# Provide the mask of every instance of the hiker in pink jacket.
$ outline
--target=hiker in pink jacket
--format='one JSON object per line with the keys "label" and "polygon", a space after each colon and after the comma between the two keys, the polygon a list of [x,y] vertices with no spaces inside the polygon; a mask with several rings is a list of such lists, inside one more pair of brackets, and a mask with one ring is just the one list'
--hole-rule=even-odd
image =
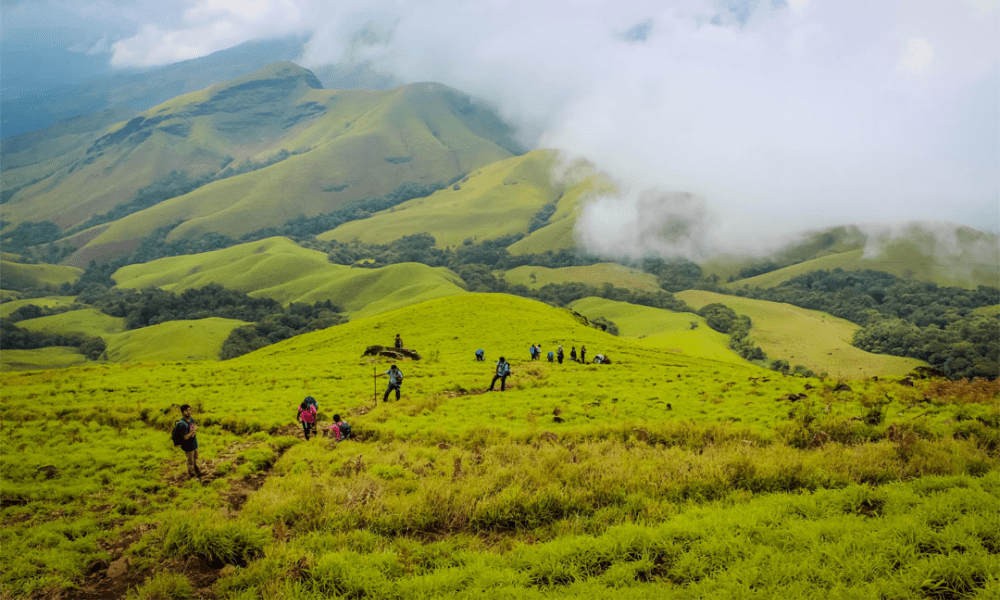
{"label": "hiker in pink jacket", "polygon": [[313,398],[309,397],[299,405],[297,418],[302,424],[306,441],[309,440],[311,434],[315,432],[316,422],[317,406],[314,400],[310,402]]}

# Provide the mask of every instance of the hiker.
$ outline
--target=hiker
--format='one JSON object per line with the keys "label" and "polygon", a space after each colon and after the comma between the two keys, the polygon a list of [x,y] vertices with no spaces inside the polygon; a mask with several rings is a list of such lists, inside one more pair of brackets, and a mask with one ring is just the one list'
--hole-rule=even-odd
{"label": "hiker", "polygon": [[191,417],[192,411],[191,406],[187,404],[183,404],[180,408],[182,418],[176,422],[172,433],[172,437],[175,445],[179,445],[186,455],[187,465],[187,470],[190,477],[200,477],[202,474],[197,464],[198,454],[198,445],[197,434],[198,426],[195,420]]}
{"label": "hiker", "polygon": [[594,364],[602,364],[604,361],[604,355],[600,354],[597,354],[593,360]]}
{"label": "hiker", "polygon": [[484,350],[480,349],[477,349],[475,353],[476,361],[482,362],[485,360],[484,357]]}
{"label": "hiker", "polygon": [[559,345],[557,351],[557,360],[559,364],[562,364],[564,359],[564,351],[561,345]]}
{"label": "hiker", "polygon": [[400,334],[397,333],[395,337],[394,343],[394,347],[397,349],[403,349],[403,343],[400,337]]}
{"label": "hiker", "polygon": [[577,352],[575,346],[571,348],[570,357],[571,362],[576,362],[577,360]]}
{"label": "hiker", "polygon": [[507,377],[511,375],[510,366],[506,361],[504,357],[501,357],[496,364],[496,373],[490,385],[489,391],[494,391],[494,386],[498,378],[501,382],[501,391],[505,391],[505,384]]}
{"label": "hiker", "polygon": [[535,360],[540,360],[542,355],[542,349],[540,344],[536,344]]}
{"label": "hiker", "polygon": [[391,391],[395,390],[396,400],[400,401],[400,387],[403,379],[403,375],[396,365],[392,364],[389,370],[381,374],[376,375],[377,378],[385,375],[389,375],[389,384],[385,392],[383,399],[383,403],[388,402],[388,397]]}
{"label": "hiker", "polygon": [[585,364],[586,349],[585,345],[581,345],[580,356],[580,362]]}
{"label": "hiker", "polygon": [[538,350],[534,344],[532,344],[529,349],[530,357],[532,361],[537,360],[537,354]]}
{"label": "hiker", "polygon": [[551,351],[549,351],[547,355],[547,358],[548,362],[552,363],[554,359],[554,353]]}
{"label": "hiker", "polygon": [[328,427],[329,431],[334,437],[337,442],[348,439],[352,436],[351,426],[346,421],[342,421],[340,414],[335,414],[333,417],[334,423]]}
{"label": "hiker", "polygon": [[306,441],[310,440],[310,434],[314,433],[316,425],[317,405],[314,400],[310,401],[313,397],[308,397],[298,406],[297,418],[302,424]]}

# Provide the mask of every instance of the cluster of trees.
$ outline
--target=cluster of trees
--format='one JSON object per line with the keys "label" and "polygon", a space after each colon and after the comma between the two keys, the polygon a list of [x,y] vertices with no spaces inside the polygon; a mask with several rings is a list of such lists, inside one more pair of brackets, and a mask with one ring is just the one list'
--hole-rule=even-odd
{"label": "cluster of trees", "polygon": [[178,294],[156,288],[149,288],[140,291],[127,289],[90,286],[78,295],[77,302],[91,305],[108,315],[125,318],[125,329],[130,330],[175,320],[190,320],[217,317],[249,321],[260,321],[269,315],[283,312],[281,305],[274,300],[265,298],[252,298],[244,293],[226,289],[216,283],[198,289],[190,289]]}
{"label": "cluster of trees", "polygon": [[[60,229],[53,221],[43,221],[39,222],[21,222],[13,229],[0,235],[0,242],[6,251],[17,252],[33,246],[48,244],[60,238],[62,233]],[[4,222],[4,226],[10,223]]]}
{"label": "cluster of trees", "polygon": [[106,344],[103,339],[86,335],[81,333],[61,334],[30,330],[19,327],[10,319],[3,317],[0,321],[0,348],[5,350],[34,349],[57,346],[76,347],[81,354],[92,360],[96,360],[106,351]]}
{"label": "cluster of trees", "polygon": [[642,270],[657,276],[657,280],[660,287],[669,292],[676,292],[691,289],[717,289],[718,277],[714,275],[703,280],[703,272],[700,266],[690,260],[679,258],[668,261],[661,259],[652,259],[648,258],[643,260],[640,265]]}
{"label": "cluster of trees", "polygon": [[995,378],[1000,376],[1000,366],[997,361],[1000,332],[1000,316],[977,314],[974,309],[998,304],[1000,289],[982,286],[975,290],[953,287],[942,287],[930,282],[907,281],[886,273],[868,270],[849,272],[837,269],[816,271],[796,277],[774,288],[739,289],[738,295],[791,304],[829,313],[861,325],[853,340],[854,345],[867,351],[922,359],[952,378],[981,377]]}
{"label": "cluster of trees", "polygon": [[475,243],[470,239],[465,240],[459,247],[435,248],[436,240],[431,234],[421,233],[404,237],[387,245],[365,244],[358,242],[345,243],[334,241],[324,244],[317,243],[309,244],[312,248],[325,250],[331,263],[348,265],[359,264],[364,267],[375,268],[405,262],[414,262],[436,267],[446,267],[456,271],[466,265],[484,265],[490,270],[507,270],[526,265],[555,268],[560,267],[590,265],[601,261],[599,257],[565,249],[535,254],[511,255],[506,247],[523,238],[523,234],[508,235],[497,239]]}
{"label": "cluster of trees", "polygon": [[233,330],[225,342],[220,353],[220,358],[224,360],[237,357],[274,343],[305,333],[344,323],[348,320],[328,300],[310,305],[292,303],[285,312],[268,315],[259,322]]}
{"label": "cluster of trees", "polygon": [[[284,308],[275,299],[253,298],[244,293],[226,289],[216,283],[177,294],[156,288],[149,288],[141,291],[108,287],[93,280],[77,295],[76,304],[92,306],[111,316],[125,318],[125,328],[131,330],[174,320],[192,320],[215,317],[243,320],[254,324],[235,329],[224,344],[220,357],[231,358],[293,336],[343,323],[347,320],[329,300],[312,304],[294,303]],[[5,348],[29,349],[60,345],[77,346],[90,358],[96,359],[105,349],[103,340],[78,334],[58,335],[33,332],[16,327],[14,321],[54,314],[32,304],[13,311],[11,318],[5,318],[3,332]]]}
{"label": "cluster of trees", "polygon": [[[708,325],[713,329],[730,336],[729,347],[746,360],[766,365],[767,355],[760,347],[755,345],[749,335],[753,323],[747,315],[739,315],[731,308],[720,303],[709,303],[696,313],[705,318]],[[787,361],[774,361],[769,365],[772,369],[788,373],[790,369]],[[812,372],[803,367],[795,372],[812,377]]]}

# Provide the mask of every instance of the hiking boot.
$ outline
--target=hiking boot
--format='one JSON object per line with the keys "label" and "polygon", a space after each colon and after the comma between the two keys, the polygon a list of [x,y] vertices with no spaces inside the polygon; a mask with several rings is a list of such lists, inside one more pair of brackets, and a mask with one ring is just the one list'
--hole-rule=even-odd
{"label": "hiking boot", "polygon": [[201,477],[202,475],[202,473],[199,467],[196,466],[194,469],[194,474],[195,472],[196,476]]}

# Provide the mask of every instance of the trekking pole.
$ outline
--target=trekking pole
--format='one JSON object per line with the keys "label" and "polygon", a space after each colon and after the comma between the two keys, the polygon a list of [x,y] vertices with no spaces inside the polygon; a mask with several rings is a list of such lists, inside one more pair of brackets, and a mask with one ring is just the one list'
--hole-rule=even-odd
{"label": "trekking pole", "polygon": [[374,402],[374,406],[377,407],[377,367],[373,364],[373,378],[374,394],[373,398]]}

